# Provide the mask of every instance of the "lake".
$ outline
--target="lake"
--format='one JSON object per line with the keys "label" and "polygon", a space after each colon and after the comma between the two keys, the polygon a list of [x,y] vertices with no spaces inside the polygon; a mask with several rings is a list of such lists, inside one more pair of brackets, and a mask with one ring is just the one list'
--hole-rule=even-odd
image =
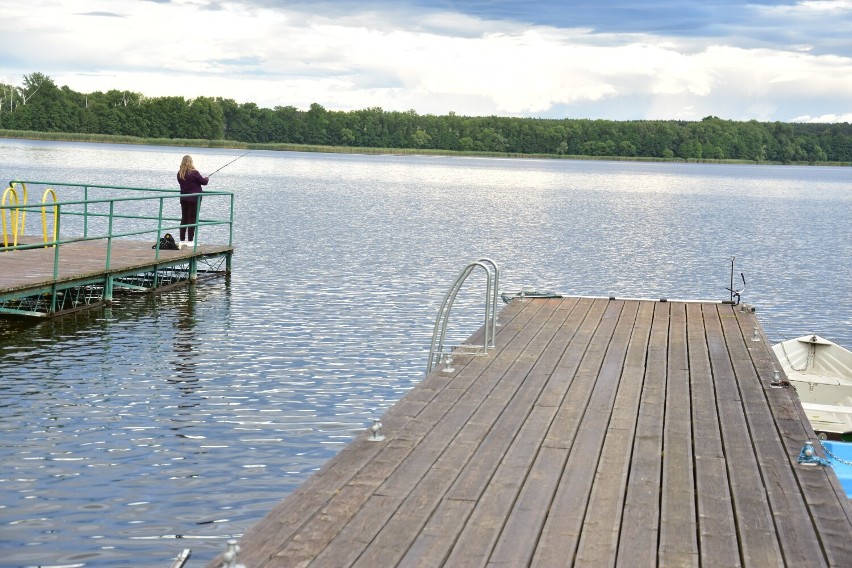
{"label": "lake", "polygon": [[[183,548],[193,550],[189,566],[203,566],[284,497],[423,378],[434,323],[440,303],[456,275],[470,261],[486,256],[501,265],[500,291],[539,290],[574,295],[728,300],[732,257],[747,282],[742,301],[753,304],[772,343],[813,332],[852,348],[852,172],[851,168],[330,154],[252,151],[212,176],[209,188],[236,193],[235,251],[232,275],[155,296],[122,296],[111,306],[48,321],[0,321],[0,530],[1,566],[167,566]],[[173,189],[181,156],[190,152],[203,175],[244,154],[237,150],[0,140],[0,171],[5,178]],[[451,314],[450,342],[461,342],[481,325],[484,277],[471,277]]]}

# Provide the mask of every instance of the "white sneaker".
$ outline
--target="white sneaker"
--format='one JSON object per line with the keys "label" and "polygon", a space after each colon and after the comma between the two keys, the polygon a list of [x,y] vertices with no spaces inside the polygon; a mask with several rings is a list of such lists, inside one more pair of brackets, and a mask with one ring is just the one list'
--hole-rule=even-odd
{"label": "white sneaker", "polygon": [[193,242],[195,241],[185,241],[184,244],[185,244],[187,248],[193,248],[195,243]]}

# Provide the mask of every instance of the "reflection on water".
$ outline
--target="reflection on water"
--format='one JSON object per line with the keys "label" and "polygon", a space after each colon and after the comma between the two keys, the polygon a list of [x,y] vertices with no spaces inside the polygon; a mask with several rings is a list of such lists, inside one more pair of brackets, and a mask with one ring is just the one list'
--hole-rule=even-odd
{"label": "reflection on water", "polygon": [[[501,264],[502,290],[539,289],[575,294],[726,299],[731,255],[748,280],[744,300],[755,305],[773,340],[813,332],[852,346],[850,274],[852,251],[847,226],[852,204],[847,169],[363,156],[254,152],[215,175],[213,186],[237,192],[233,275],[154,297],[122,296],[112,308],[74,314],[51,322],[0,322],[0,527],[1,565],[164,566],[184,548],[193,549],[191,566],[201,566],[313,472],[422,377],[438,303],[460,269],[470,260],[486,255]],[[0,166],[15,177],[171,188],[182,149],[0,141]],[[484,283],[475,272],[454,308],[450,342],[464,338],[481,324]],[[196,149],[192,151],[201,171],[214,169],[238,154],[227,150]]]}
{"label": "reflection on water", "polygon": [[199,355],[197,346],[198,338],[195,332],[195,316],[196,290],[193,285],[188,291],[186,302],[177,307],[178,317],[176,324],[176,330],[172,342],[174,353],[173,357],[174,375],[168,380],[177,386],[186,394],[192,394],[197,388],[199,379],[196,370]]}

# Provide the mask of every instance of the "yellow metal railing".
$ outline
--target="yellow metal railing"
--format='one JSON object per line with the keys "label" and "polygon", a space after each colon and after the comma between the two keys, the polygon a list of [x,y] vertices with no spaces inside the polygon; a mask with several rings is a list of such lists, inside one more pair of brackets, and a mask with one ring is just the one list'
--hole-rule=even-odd
{"label": "yellow metal railing", "polygon": [[[20,182],[11,182],[3,194],[0,212],[2,216],[3,246],[8,247],[11,234],[12,246],[18,246],[18,237],[24,235],[28,196],[26,183]],[[58,233],[59,213],[57,194],[52,188],[47,188],[43,195],[41,208],[43,236],[45,243],[56,241]],[[47,213],[45,205],[48,195],[52,196],[53,202],[53,227],[52,238],[48,238],[47,219]],[[15,188],[16,184],[21,186],[21,196]],[[7,223],[6,213],[7,209],[9,213],[9,222]],[[9,201],[10,207],[6,209],[7,197]]]}
{"label": "yellow metal railing", "polygon": [[18,236],[24,236],[26,215],[27,210],[26,206],[28,202],[28,195],[26,183],[13,181],[10,183],[10,187],[14,188],[17,184],[21,186],[21,200],[20,206],[23,208],[20,212],[20,219],[18,225]]}
{"label": "yellow metal railing", "polygon": [[[57,203],[57,196],[55,191],[51,188],[47,188],[43,194],[41,210],[42,221],[44,241],[45,243],[52,242],[56,242],[58,237],[59,211],[59,206]],[[49,194],[53,199],[53,229],[52,238],[48,239],[47,222],[47,216],[45,203]]]}
{"label": "yellow metal railing", "polygon": [[6,210],[7,196],[10,203],[13,207],[8,209],[9,213],[9,220],[12,230],[12,238],[13,246],[17,246],[18,229],[20,210],[20,201],[17,193],[14,188],[14,184],[12,184],[4,191],[0,205],[0,217],[2,217],[2,226],[4,247],[9,247],[9,236]]}

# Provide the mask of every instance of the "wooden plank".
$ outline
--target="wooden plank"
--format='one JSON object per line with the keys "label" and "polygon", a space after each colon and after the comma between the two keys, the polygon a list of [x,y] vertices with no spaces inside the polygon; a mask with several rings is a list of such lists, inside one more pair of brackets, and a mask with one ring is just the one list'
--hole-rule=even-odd
{"label": "wooden plank", "polygon": [[[695,471],[696,502],[698,518],[698,537],[701,565],[741,566],[731,493],[713,385],[713,379],[705,336],[703,307],[699,304],[688,304],[687,309],[687,335],[689,359],[691,394],[693,444]],[[716,317],[716,309],[711,309],[710,317]]]}
{"label": "wooden plank", "polygon": [[[448,558],[448,564],[465,565],[486,558],[499,533],[499,529],[505,522],[505,516],[498,518],[497,512],[506,510],[514,501],[519,485],[516,472],[501,466],[501,470],[491,476],[499,462],[478,461],[467,476],[461,476],[450,494],[452,498],[478,499],[477,506],[455,543],[454,547]],[[580,345],[584,350],[592,331],[598,328],[602,317],[609,305],[604,302],[594,302],[581,322],[577,333]],[[551,406],[540,407],[545,416],[552,416],[556,408]],[[555,371],[551,376],[548,385],[564,376]],[[477,453],[477,459],[483,457]]]}
{"label": "wooden plank", "polygon": [[670,303],[660,303],[655,306],[648,348],[644,380],[636,429],[619,541],[618,555],[619,563],[638,566],[653,566],[657,564],[657,545],[659,532],[660,498],[662,471],[662,459],[664,412],[667,367],[666,362]]}
{"label": "wooden plank", "polygon": [[717,310],[716,318],[705,312],[704,320],[711,366],[715,379],[715,389],[722,437],[727,456],[728,476],[730,481],[743,565],[748,566],[775,566],[784,564],[766,491],[760,476],[737,381],[722,328],[721,317],[732,317],[728,309],[721,313]]}
{"label": "wooden plank", "polygon": [[693,472],[692,435],[692,421],[690,399],[690,382],[688,361],[685,304],[677,303],[672,305],[670,312],[667,366],[667,382],[665,406],[665,429],[663,439],[663,470],[660,527],[659,562],[663,565],[698,566],[697,526]]}
{"label": "wooden plank", "polygon": [[[62,245],[60,249],[59,269],[57,282],[69,282],[149,267],[195,257],[221,254],[233,251],[232,247],[217,245],[199,245],[195,251],[188,249],[159,251],[159,261],[155,257],[157,250],[151,248],[151,243],[118,239],[113,242],[110,259],[110,268],[106,269],[106,256],[107,248],[105,240],[76,242]],[[0,252],[0,293],[16,292],[51,284],[54,280],[54,247]]]}
{"label": "wooden plank", "polygon": [[465,525],[475,505],[474,501],[465,500],[443,499],[412,545],[406,552],[399,565],[413,568],[418,567],[428,568],[445,565],[448,553],[454,543],[454,539],[448,541],[448,535],[458,534],[459,526]]}
{"label": "wooden plank", "polygon": [[645,363],[653,318],[654,304],[650,302],[640,304],[625,360],[623,372],[601,454],[601,458],[583,526],[575,564],[586,566],[614,566],[616,562],[623,507],[630,466],[632,448],[644,376]]}
{"label": "wooden plank", "polygon": [[[488,500],[492,508],[491,518],[498,519],[508,516],[504,523],[494,523],[495,529],[492,535],[480,535],[477,540],[484,543],[489,543],[496,538],[493,549],[488,557],[492,565],[528,565],[533,554],[559,483],[565,460],[565,451],[559,448],[542,447],[535,457],[526,478],[518,476],[514,485],[508,486],[509,474],[503,476],[502,496],[507,500],[517,496],[515,503],[502,503],[497,499]],[[542,413],[548,407],[536,407]],[[547,431],[546,425],[541,434]]]}
{"label": "wooden plank", "polygon": [[[482,446],[474,459],[461,473],[448,494],[449,498],[456,499],[478,499],[499,464],[499,459],[504,453],[510,442],[498,433],[484,439]],[[581,304],[578,309],[573,312],[566,324],[570,330],[576,330],[578,326],[596,325],[600,312],[590,309],[589,304]],[[555,370],[550,373],[549,385],[557,374]],[[513,422],[521,421],[512,417]],[[540,394],[539,398],[544,395]]]}
{"label": "wooden plank", "polygon": [[[606,350],[599,365],[596,360],[592,368],[598,367],[593,383],[593,389],[584,408],[580,409],[582,417],[574,443],[568,455],[562,477],[533,558],[535,563],[543,565],[556,565],[568,558],[573,558],[578,544],[590,494],[598,467],[600,452],[620,381],[631,334],[639,306],[634,302],[622,303],[622,309],[618,309],[617,302],[613,301],[613,305],[607,312],[611,319],[618,318],[614,328],[603,325],[609,319],[605,316],[599,331],[603,331],[598,342],[591,345]],[[586,398],[582,392],[580,398]]]}
{"label": "wooden plank", "polygon": [[[362,565],[390,565],[397,561],[405,551],[405,543],[415,541],[418,532],[426,522],[450,484],[467,463],[483,436],[478,430],[476,420],[471,420],[472,428],[459,427],[459,434],[426,474],[424,482],[431,476],[430,482],[419,484],[393,516],[394,530],[378,535],[358,561]],[[540,390],[536,385],[536,376],[546,376],[549,372],[547,361],[548,357],[538,357],[535,367],[519,385],[514,396],[508,404],[503,400],[495,400],[495,409],[503,409],[488,435],[497,440],[512,440],[517,431],[532,420],[522,418],[529,415],[532,403]],[[545,349],[549,342],[544,339],[560,326],[565,314],[559,315],[560,310],[570,309],[570,303],[562,302],[567,305],[558,309],[530,344],[538,343],[537,349]],[[527,447],[535,447],[537,440],[523,444]],[[416,493],[422,493],[419,497],[413,499]]]}
{"label": "wooden plank", "polygon": [[584,323],[576,349],[572,349],[559,364],[556,373],[560,381],[551,381],[548,387],[557,391],[553,394],[546,392],[547,396],[554,396],[560,400],[560,407],[543,446],[570,449],[574,441],[575,434],[586,407],[603,360],[606,346],[613,333],[622,303],[618,304],[597,300],[592,307],[588,321]]}
{"label": "wooden plank", "polygon": [[[429,518],[424,513],[432,514],[447,486],[446,479],[452,480],[452,470],[443,468],[430,471],[431,478],[440,483],[436,487],[422,489],[424,503],[422,509],[408,500],[394,518],[393,529],[382,533],[356,562],[355,566],[371,567],[396,565],[405,553],[409,543],[415,542],[418,534]],[[526,419],[515,426],[519,431],[512,444],[501,462],[500,468],[489,485],[489,489],[502,482],[501,478],[504,473],[509,480],[515,480],[518,485],[524,477],[535,454],[533,450],[544,434],[552,416],[552,409],[534,408]],[[445,538],[452,539],[459,534],[465,525],[457,524],[445,534]],[[502,490],[501,497],[508,497],[510,493]],[[477,524],[477,520],[473,517],[469,524]]]}
{"label": "wooden plank", "polygon": [[[722,324],[736,377],[738,381],[759,467],[763,478],[785,561],[790,565],[803,566],[823,565],[822,553],[818,537],[800,493],[787,491],[783,488],[796,486],[791,460],[779,438],[778,432],[768,404],[765,388],[771,388],[771,374],[762,382],[756,373],[752,353],[769,350],[763,341],[755,342],[744,337],[737,317],[722,317]],[[719,312],[735,314],[730,307],[723,307]]]}

